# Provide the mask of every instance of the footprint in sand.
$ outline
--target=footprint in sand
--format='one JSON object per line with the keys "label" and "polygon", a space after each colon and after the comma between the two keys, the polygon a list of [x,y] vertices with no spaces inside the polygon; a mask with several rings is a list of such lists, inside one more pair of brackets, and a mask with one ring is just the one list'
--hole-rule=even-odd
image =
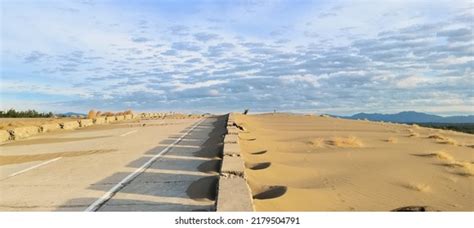
{"label": "footprint in sand", "polygon": [[263,200],[267,199],[271,199],[279,197],[285,194],[286,193],[288,188],[285,186],[265,186],[261,188],[260,191],[256,192],[253,197],[255,199]]}
{"label": "footprint in sand", "polygon": [[418,212],[435,211],[440,211],[428,206],[404,206],[406,207],[402,207],[391,210],[393,212]]}
{"label": "footprint in sand", "polygon": [[238,136],[240,140],[249,141],[255,141],[256,139],[256,137],[248,136],[250,135],[246,134],[240,133],[242,134],[238,134],[240,135]]}
{"label": "footprint in sand", "polygon": [[253,170],[258,170],[265,169],[271,166],[271,162],[254,163],[250,163],[246,162],[245,165],[246,168]]}
{"label": "footprint in sand", "polygon": [[262,151],[250,152],[250,154],[255,155],[261,155],[266,153],[268,151],[266,150],[260,150]]}

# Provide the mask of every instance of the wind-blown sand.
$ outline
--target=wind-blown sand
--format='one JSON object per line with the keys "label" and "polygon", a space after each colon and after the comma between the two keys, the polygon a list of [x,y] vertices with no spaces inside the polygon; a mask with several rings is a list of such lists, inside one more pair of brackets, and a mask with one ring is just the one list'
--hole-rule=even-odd
{"label": "wind-blown sand", "polygon": [[246,163],[246,173],[254,198],[256,211],[351,211],[388,211],[403,207],[416,206],[429,210],[452,211],[474,211],[474,135],[415,126],[365,121],[339,119],[328,117],[281,114],[264,114],[260,115],[236,115],[236,122],[244,127],[248,132],[239,134],[243,157]]}

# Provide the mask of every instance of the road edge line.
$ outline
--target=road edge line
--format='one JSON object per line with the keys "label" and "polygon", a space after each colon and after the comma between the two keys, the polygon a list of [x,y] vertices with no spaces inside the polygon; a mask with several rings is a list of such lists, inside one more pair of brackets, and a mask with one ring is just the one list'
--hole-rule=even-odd
{"label": "road edge line", "polygon": [[178,143],[193,130],[201,123],[206,119],[200,120],[195,124],[185,133],[176,140],[171,144],[170,144],[140,167],[130,174],[123,179],[100,198],[95,201],[88,207],[83,211],[88,212],[92,212],[96,211],[115,195],[119,191],[123,188],[129,183],[136,177],[144,171],[154,162],[165,153],[167,152],[174,146]]}

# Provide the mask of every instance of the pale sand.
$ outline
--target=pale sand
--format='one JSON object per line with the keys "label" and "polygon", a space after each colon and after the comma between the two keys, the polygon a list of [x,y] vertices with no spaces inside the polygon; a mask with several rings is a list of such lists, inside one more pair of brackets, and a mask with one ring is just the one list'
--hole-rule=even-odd
{"label": "pale sand", "polygon": [[407,206],[425,206],[430,210],[453,211],[474,211],[474,148],[474,135],[407,125],[340,119],[328,117],[287,115],[283,114],[265,114],[263,115],[236,115],[236,122],[243,125],[249,133],[240,133],[240,142],[246,166],[246,173],[254,198],[254,203],[257,211],[383,211],[388,211]]}

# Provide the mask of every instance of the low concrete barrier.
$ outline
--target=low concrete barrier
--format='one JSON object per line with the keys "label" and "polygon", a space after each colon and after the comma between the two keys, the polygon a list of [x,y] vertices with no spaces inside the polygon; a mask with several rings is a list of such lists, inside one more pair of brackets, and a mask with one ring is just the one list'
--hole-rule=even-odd
{"label": "low concrete barrier", "polygon": [[11,136],[11,139],[16,140],[26,138],[35,135],[39,133],[39,127],[18,127],[20,128],[16,128],[9,131]]}
{"label": "low concrete barrier", "polygon": [[54,123],[50,124],[45,124],[40,126],[40,132],[49,132],[57,130],[60,130],[61,128],[61,126],[57,123]]}
{"label": "low concrete barrier", "polygon": [[76,129],[80,127],[79,122],[77,121],[67,121],[69,122],[65,122],[58,124],[60,125],[62,129],[69,130]]}
{"label": "low concrete barrier", "polygon": [[254,211],[251,192],[247,184],[245,179],[240,177],[220,177],[219,180],[217,190],[218,188],[218,195],[216,201],[217,206],[216,207],[216,211]]}
{"label": "low concrete barrier", "polygon": [[11,139],[11,137],[10,132],[9,132],[5,130],[0,130],[0,143],[5,142]]}
{"label": "low concrete barrier", "polygon": [[245,166],[240,154],[241,155],[238,134],[228,134],[236,131],[233,128],[233,122],[230,124],[233,119],[231,114],[229,114],[227,120],[227,133],[224,138],[223,157],[220,174],[219,182],[217,188],[216,211],[252,211],[254,210],[251,191],[247,183],[245,173]]}
{"label": "low concrete barrier", "polygon": [[231,143],[237,144],[238,142],[238,135],[230,134],[226,134],[224,138],[224,144],[228,143],[233,144]]}
{"label": "low concrete barrier", "polygon": [[106,123],[116,122],[116,120],[115,116],[107,116],[106,119]]}
{"label": "low concrete barrier", "polygon": [[82,119],[80,120],[79,121],[80,127],[85,127],[90,126],[94,124],[92,119]]}
{"label": "low concrete barrier", "polygon": [[241,157],[233,156],[224,156],[223,159],[221,169],[221,175],[224,176],[228,176],[235,175],[240,177],[244,177],[244,170],[245,168],[244,163]]}
{"label": "low concrete barrier", "polygon": [[240,131],[237,127],[233,126],[229,126],[228,128],[227,126],[227,134],[234,135],[238,135],[238,134]]}
{"label": "low concrete barrier", "polygon": [[105,124],[106,122],[106,118],[104,117],[98,117],[94,119],[93,120],[94,124]]}
{"label": "low concrete barrier", "polygon": [[240,145],[237,143],[225,143],[223,147],[223,156],[240,156]]}

